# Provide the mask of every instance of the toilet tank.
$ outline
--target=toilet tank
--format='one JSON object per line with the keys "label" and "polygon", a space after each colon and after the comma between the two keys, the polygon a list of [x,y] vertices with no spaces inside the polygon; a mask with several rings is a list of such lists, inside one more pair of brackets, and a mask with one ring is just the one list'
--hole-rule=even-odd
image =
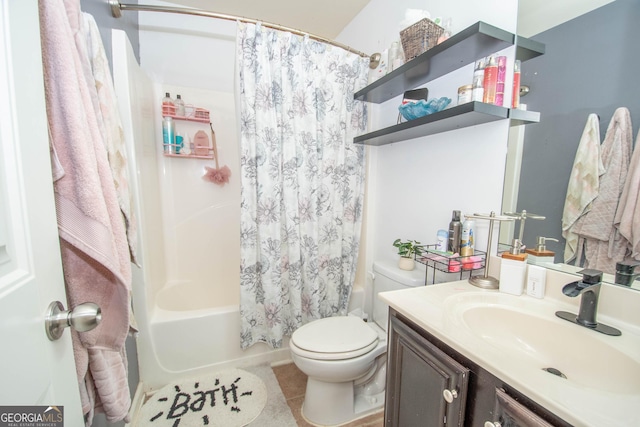
{"label": "toilet tank", "polygon": [[418,267],[412,271],[408,271],[400,269],[397,262],[384,260],[373,262],[373,271],[374,275],[373,282],[373,319],[379,327],[386,331],[388,319],[388,305],[378,298],[378,293],[383,292],[411,288],[425,285],[425,273],[424,269]]}

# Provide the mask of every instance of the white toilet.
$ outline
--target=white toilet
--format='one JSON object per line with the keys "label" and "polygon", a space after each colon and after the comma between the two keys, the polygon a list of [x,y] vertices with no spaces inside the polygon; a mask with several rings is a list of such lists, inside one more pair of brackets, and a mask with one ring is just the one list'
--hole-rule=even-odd
{"label": "white toilet", "polygon": [[386,378],[386,365],[388,306],[376,297],[379,292],[395,290],[425,285],[424,269],[409,271],[398,269],[397,262],[375,261],[373,267],[373,321],[364,322],[362,318],[353,315],[332,317],[316,320],[302,326],[293,333],[289,344],[293,361],[299,369],[308,376],[305,398],[302,410],[303,416],[310,422],[317,425],[328,426],[343,424],[367,415],[381,408],[384,403],[384,390]]}

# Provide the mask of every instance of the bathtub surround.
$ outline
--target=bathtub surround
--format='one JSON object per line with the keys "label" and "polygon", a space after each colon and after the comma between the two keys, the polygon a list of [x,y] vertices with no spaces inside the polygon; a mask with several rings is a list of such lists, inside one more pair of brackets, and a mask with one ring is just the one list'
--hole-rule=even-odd
{"label": "bathtub surround", "polygon": [[142,407],[136,421],[136,426],[163,427],[178,426],[182,427],[199,427],[204,425],[212,427],[226,427],[247,425],[260,415],[267,401],[267,389],[263,381],[256,375],[240,369],[232,369],[197,378],[193,378],[176,383],[170,384],[157,391]]}
{"label": "bathtub surround", "polygon": [[251,24],[238,24],[237,43],[237,68],[240,74],[241,170],[241,282],[242,349],[262,341],[274,348],[282,347],[284,337],[311,320],[346,313],[354,280],[360,239],[364,185],[365,148],[353,145],[353,137],[365,129],[366,111],[363,103],[352,100],[354,91],[367,84],[368,60],[338,48],[287,33]]}
{"label": "bathtub surround", "polygon": [[102,308],[103,320],[95,329],[85,332],[72,331],[74,355],[83,411],[87,424],[91,424],[95,412],[104,412],[109,422],[127,419],[131,400],[127,380],[127,362],[124,349],[124,343],[130,327],[130,302],[131,280],[130,253],[124,224],[101,126],[115,120],[102,118],[105,111],[116,112],[115,106],[101,110],[100,103],[105,100],[99,96],[87,52],[86,35],[82,31],[83,18],[78,1],[40,0],[40,11],[44,81],[52,160],[56,208],[63,266],[69,309],[85,302],[95,302]]}

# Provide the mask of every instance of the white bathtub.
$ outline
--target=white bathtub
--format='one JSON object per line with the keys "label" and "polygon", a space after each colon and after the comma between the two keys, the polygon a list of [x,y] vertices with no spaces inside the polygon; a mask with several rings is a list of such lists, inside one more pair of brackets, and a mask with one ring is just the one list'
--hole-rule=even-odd
{"label": "white bathtub", "polygon": [[[149,332],[155,360],[158,368],[145,385],[146,390],[158,388],[171,381],[210,370],[216,370],[234,367],[250,366],[265,363],[276,363],[289,360],[290,356],[287,338],[282,349],[273,350],[265,344],[259,343],[246,350],[240,349],[240,332],[239,295],[216,295],[211,285],[192,283],[176,283],[161,289],[156,297],[156,306],[149,321]],[[364,289],[357,286],[352,293],[351,306],[361,307]]]}
{"label": "white bathtub", "polygon": [[260,342],[246,350],[240,349],[240,332],[239,295],[217,295],[214,291],[215,287],[197,283],[174,283],[160,290],[156,297],[156,305],[149,320],[149,333],[153,351],[159,370],[145,385],[147,389],[154,389],[174,380],[212,370],[255,365],[266,362],[274,363],[290,359],[288,346],[275,350]]}

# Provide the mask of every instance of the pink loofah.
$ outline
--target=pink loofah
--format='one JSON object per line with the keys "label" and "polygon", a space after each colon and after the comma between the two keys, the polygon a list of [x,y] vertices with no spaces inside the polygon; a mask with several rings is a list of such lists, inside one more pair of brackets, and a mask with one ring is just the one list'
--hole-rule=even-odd
{"label": "pink loofah", "polygon": [[216,165],[215,169],[205,165],[205,174],[202,178],[208,181],[219,185],[223,185],[228,182],[231,175],[231,172],[228,166],[219,167],[218,158],[218,154],[216,137],[211,122],[210,124],[213,147],[214,154],[214,158]]}
{"label": "pink loofah", "polygon": [[231,175],[231,172],[228,166],[224,166],[221,168],[213,168],[205,166],[206,173],[202,178],[208,181],[219,185],[223,185],[228,182]]}

